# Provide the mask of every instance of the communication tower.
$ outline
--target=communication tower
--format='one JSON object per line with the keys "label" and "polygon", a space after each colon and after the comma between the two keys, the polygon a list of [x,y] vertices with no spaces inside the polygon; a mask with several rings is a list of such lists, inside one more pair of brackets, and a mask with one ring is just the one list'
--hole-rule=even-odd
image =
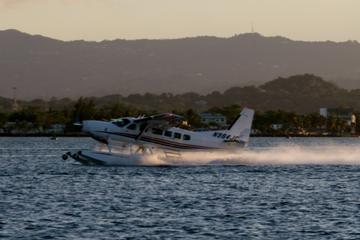
{"label": "communication tower", "polygon": [[13,111],[17,111],[18,109],[17,96],[16,92],[17,94],[17,88],[15,87],[12,88],[13,92],[13,107],[12,105]]}

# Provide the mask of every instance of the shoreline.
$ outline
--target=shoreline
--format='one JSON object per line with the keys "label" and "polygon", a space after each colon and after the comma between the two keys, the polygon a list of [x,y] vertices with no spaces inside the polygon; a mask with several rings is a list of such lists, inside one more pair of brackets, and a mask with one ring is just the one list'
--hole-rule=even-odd
{"label": "shoreline", "polygon": [[[56,137],[90,137],[90,136],[84,133],[73,133],[53,134],[42,133],[40,134],[16,134],[4,133],[0,133],[0,137],[47,137],[51,138]],[[334,138],[356,138],[360,137],[359,135],[335,135],[337,134],[331,135],[332,134],[326,135],[278,135],[262,134],[258,134],[256,135],[251,135],[250,137],[254,138],[259,137],[267,137],[271,138],[272,137],[277,138],[275,137],[292,138],[309,138],[314,137],[321,138],[325,138],[329,137]]]}

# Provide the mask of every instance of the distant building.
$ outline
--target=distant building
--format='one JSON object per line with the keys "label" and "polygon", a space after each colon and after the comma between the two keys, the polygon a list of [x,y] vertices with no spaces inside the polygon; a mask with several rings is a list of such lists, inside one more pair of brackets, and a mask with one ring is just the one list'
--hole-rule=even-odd
{"label": "distant building", "polygon": [[46,131],[49,133],[57,134],[61,134],[64,133],[65,129],[65,124],[52,124],[50,128]]}
{"label": "distant building", "polygon": [[320,116],[327,118],[328,116],[328,109],[326,108],[320,108]]}
{"label": "distant building", "polygon": [[200,101],[196,101],[195,104],[198,106],[203,107],[207,106],[208,102],[207,104],[207,101],[203,100],[198,100]]}
{"label": "distant building", "polygon": [[225,116],[221,114],[217,113],[200,113],[201,123],[206,124],[216,124],[220,126],[225,126],[227,122],[227,120]]}
{"label": "distant building", "polygon": [[331,117],[340,119],[346,122],[348,126],[355,126],[356,124],[356,117],[354,113],[353,109],[349,108],[320,108],[320,115],[326,118],[327,118]]}
{"label": "distant building", "polygon": [[254,135],[261,134],[261,131],[257,129],[252,128],[251,130],[251,134]]}
{"label": "distant building", "polygon": [[15,127],[16,126],[16,122],[6,122],[3,127],[5,129],[11,129]]}
{"label": "distant building", "polygon": [[274,130],[279,130],[283,128],[283,124],[271,124],[271,128]]}

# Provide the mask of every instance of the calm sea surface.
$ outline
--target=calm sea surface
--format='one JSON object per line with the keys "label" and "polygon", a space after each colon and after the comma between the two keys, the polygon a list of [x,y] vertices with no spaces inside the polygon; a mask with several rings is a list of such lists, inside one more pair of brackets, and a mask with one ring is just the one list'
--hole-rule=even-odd
{"label": "calm sea surface", "polygon": [[0,238],[7,239],[360,239],[360,138],[354,138],[256,138],[252,140],[250,149],[239,155],[224,155],[204,156],[207,161],[198,161],[202,156],[198,155],[188,161],[195,163],[201,162],[206,164],[192,166],[144,167],[117,167],[85,166],[69,161],[61,161],[61,155],[68,150],[90,149],[95,143],[89,138],[61,138],[54,142],[46,138],[0,138]]}

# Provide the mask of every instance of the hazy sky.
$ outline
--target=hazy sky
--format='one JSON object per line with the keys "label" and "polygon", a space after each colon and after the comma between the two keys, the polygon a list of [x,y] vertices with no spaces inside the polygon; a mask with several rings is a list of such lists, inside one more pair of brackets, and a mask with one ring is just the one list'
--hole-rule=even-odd
{"label": "hazy sky", "polygon": [[255,27],[255,31],[267,36],[274,35],[282,35],[293,39],[310,40],[332,40],[336,41],[353,40],[360,40],[360,0],[0,0],[0,30],[11,28],[34,34],[39,34],[65,40],[81,39],[96,40],[123,38],[127,39],[148,38],[175,38],[200,35],[231,36],[238,33],[250,32],[252,23]]}

